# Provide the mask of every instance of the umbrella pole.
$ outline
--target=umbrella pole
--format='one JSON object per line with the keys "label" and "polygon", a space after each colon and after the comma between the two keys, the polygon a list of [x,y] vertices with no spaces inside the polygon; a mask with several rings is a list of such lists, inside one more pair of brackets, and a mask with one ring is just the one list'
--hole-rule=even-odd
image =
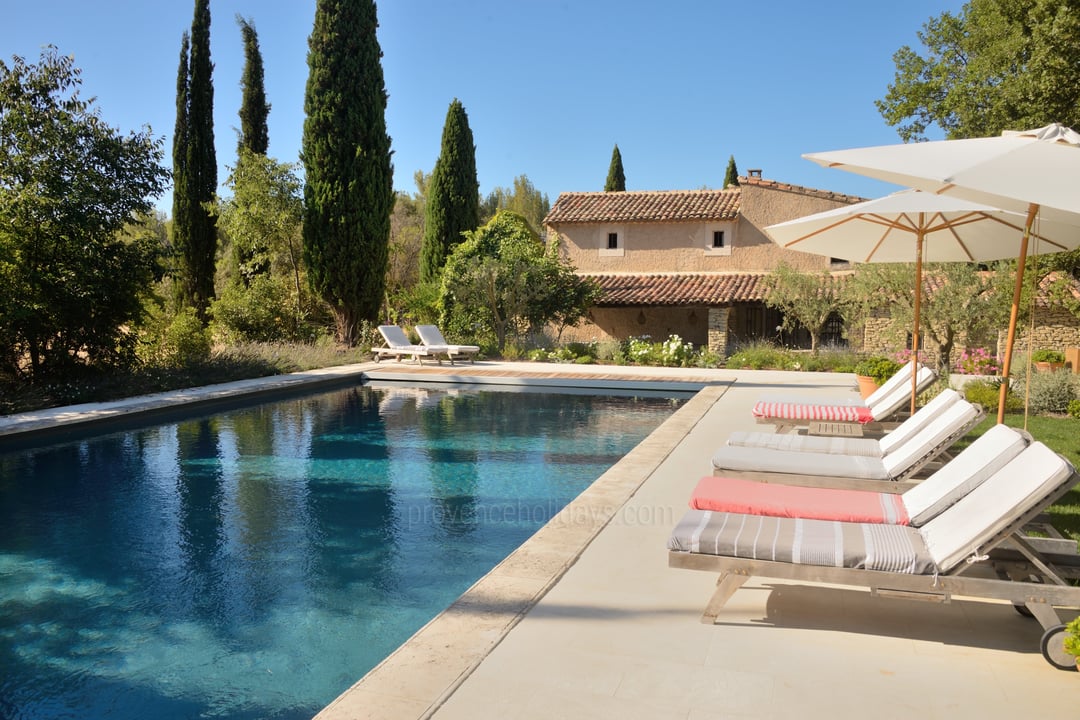
{"label": "umbrella pole", "polygon": [[1003,361],[1002,372],[1003,376],[999,396],[999,404],[997,420],[997,424],[1003,424],[1006,404],[1006,400],[1009,388],[1011,361],[1015,336],[1018,313],[1021,296],[1028,244],[1031,228],[1040,205],[1033,203],[1029,205],[1018,261],[1017,275],[1010,315],[1005,355]]}
{"label": "umbrella pole", "polygon": [[912,337],[912,359],[910,412],[912,416],[916,411],[918,363],[919,353],[919,337],[922,285],[921,281],[922,273],[924,230],[924,214],[919,212],[919,229],[916,236],[916,264],[914,310],[914,327]]}

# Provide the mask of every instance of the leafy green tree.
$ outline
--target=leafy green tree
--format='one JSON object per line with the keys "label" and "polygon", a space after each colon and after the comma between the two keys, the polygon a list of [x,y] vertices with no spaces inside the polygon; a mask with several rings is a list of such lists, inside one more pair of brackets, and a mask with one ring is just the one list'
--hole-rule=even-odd
{"label": "leafy green tree", "polygon": [[[304,322],[311,304],[306,292],[302,261],[301,224],[303,206],[301,182],[297,175],[297,167],[241,148],[240,157],[227,182],[233,196],[216,204],[219,225],[231,242],[236,280],[212,306],[214,318],[236,332],[243,339],[255,340],[302,339],[309,335]],[[248,318],[256,314],[261,318],[256,332]]]}
{"label": "leafy green tree", "polygon": [[520,340],[551,322],[560,327],[576,324],[595,301],[599,292],[598,286],[575,275],[572,266],[559,258],[557,245],[546,248],[522,217],[512,212],[500,212],[488,223],[475,231],[466,233],[466,240],[457,247],[448,259],[443,275],[440,299],[440,324],[453,335],[492,343],[501,352],[509,339]]}
{"label": "leafy green tree", "polygon": [[[961,339],[967,347],[992,343],[998,331],[1007,321],[1012,295],[1013,263],[998,263],[993,271],[980,271],[977,265],[965,263],[928,263],[924,265],[920,320],[920,346],[936,353],[941,371],[950,367],[953,351]],[[871,317],[889,318],[884,333],[899,347],[905,347],[914,324],[914,264],[881,263],[860,265],[843,290],[847,301],[845,317],[855,325]]]}
{"label": "leafy green tree", "polygon": [[129,328],[141,318],[143,300],[151,285],[160,246],[155,239],[119,236],[135,215],[151,213],[151,197],[161,194],[168,174],[162,163],[162,140],[153,138],[148,128],[125,136],[104,122],[92,102],[80,98],[81,74],[71,57],[60,57],[54,47],[43,51],[36,65],[14,56],[10,65],[0,62],[0,368],[12,374],[48,375],[81,365],[120,364],[133,360],[135,337]]}
{"label": "leafy green tree", "polygon": [[441,138],[441,151],[428,185],[425,212],[424,239],[421,257],[421,280],[425,282],[435,281],[439,278],[447,257],[462,240],[462,233],[476,229],[479,223],[479,190],[475,159],[475,147],[466,112],[459,100],[454,99],[448,109]]}
{"label": "leafy green tree", "polygon": [[604,192],[626,191],[626,186],[621,154],[616,143],[614,147],[604,188]]}
{"label": "leafy green tree", "polygon": [[383,303],[389,247],[390,219],[394,202],[390,141],[386,131],[385,113],[387,98],[381,64],[382,53],[376,35],[378,25],[375,4],[370,0],[318,0],[309,47],[302,157],[305,169],[303,241],[311,288],[328,303],[334,315],[338,341],[354,346],[359,341],[363,323],[375,320]]}
{"label": "leafy green tree", "polygon": [[207,308],[214,296],[214,280],[217,245],[216,220],[205,205],[214,202],[217,189],[217,167],[213,127],[213,103],[212,64],[210,54],[210,19],[209,0],[196,0],[190,39],[190,55],[182,50],[187,44],[187,35],[182,41],[181,64],[177,84],[177,132],[174,138],[174,159],[182,154],[182,162],[174,170],[174,193],[179,193],[181,197],[174,196],[174,226],[173,243],[178,254],[179,288],[181,303],[194,307],[199,317],[205,321]]}
{"label": "leafy green tree", "polygon": [[956,14],[945,12],[928,20],[917,35],[923,47],[919,52],[906,45],[893,54],[897,74],[885,97],[875,103],[887,123],[896,127],[905,141],[924,139],[927,129],[936,125],[950,138],[998,135],[1004,129],[1027,129],[1057,121],[1075,128],[1080,122],[1080,52],[1080,8],[1074,0],[971,0]]}
{"label": "leafy green tree", "polygon": [[514,179],[513,188],[496,187],[481,204],[481,222],[486,223],[500,211],[507,210],[522,216],[529,224],[533,231],[539,234],[543,229],[543,221],[550,210],[551,205],[548,196],[536,189],[526,175],[522,174]]}
{"label": "leafy green tree", "polygon": [[811,351],[816,353],[822,332],[831,315],[841,311],[843,303],[839,282],[827,271],[816,273],[806,273],[798,271],[785,264],[781,264],[764,279],[766,289],[765,302],[768,306],[781,310],[783,315],[782,324],[783,329],[790,331],[802,326],[811,335]]}
{"label": "leafy green tree", "polygon": [[738,173],[734,157],[731,154],[726,169],[722,188],[736,187],[739,186]]}
{"label": "leafy green tree", "polygon": [[261,155],[266,155],[268,150],[268,115],[271,107],[267,100],[265,92],[263,63],[256,30],[251,20],[246,20],[237,14],[236,20],[241,30],[244,46],[245,63],[241,78],[242,101],[239,113],[241,123],[238,144],[238,156],[242,147]]}

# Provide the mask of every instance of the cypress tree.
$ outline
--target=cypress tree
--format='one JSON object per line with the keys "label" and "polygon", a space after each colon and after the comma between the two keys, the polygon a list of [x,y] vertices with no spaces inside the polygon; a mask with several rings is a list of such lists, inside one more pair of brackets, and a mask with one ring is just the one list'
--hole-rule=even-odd
{"label": "cypress tree", "polygon": [[729,160],[724,177],[723,188],[733,187],[739,185],[738,178],[738,173],[733,155],[729,157]]}
{"label": "cypress tree", "polygon": [[172,241],[182,265],[176,269],[178,276],[175,288],[176,300],[181,304],[187,303],[186,264],[183,259],[190,235],[190,198],[188,194],[189,183],[186,165],[188,134],[189,41],[189,35],[186,30],[182,36],[182,43],[177,77],[176,94],[176,118],[174,130],[172,153],[173,200],[172,215]]}
{"label": "cypress tree", "polygon": [[624,192],[626,189],[626,177],[622,171],[622,156],[619,152],[619,146],[616,144],[615,149],[611,151],[611,163],[608,167],[608,178],[604,183],[604,192]]}
{"label": "cypress tree", "polygon": [[339,341],[354,345],[360,338],[361,323],[377,319],[384,291],[389,252],[390,217],[394,202],[390,141],[386,131],[385,112],[387,99],[376,32],[378,25],[375,3],[371,0],[317,0],[314,25],[309,45],[302,156],[305,170],[303,242],[310,286],[332,307]]}
{"label": "cypress tree", "polygon": [[174,243],[178,252],[180,284],[179,293],[182,304],[193,306],[202,320],[206,321],[209,304],[214,296],[215,259],[217,247],[216,220],[204,204],[214,201],[217,188],[217,168],[213,129],[213,106],[212,63],[210,57],[210,21],[209,0],[196,0],[188,54],[188,36],[184,36],[177,85],[177,120],[174,141]]}
{"label": "cypress tree", "polygon": [[475,230],[479,225],[480,205],[474,143],[466,112],[459,100],[454,99],[448,108],[441,140],[441,150],[429,182],[425,212],[425,228],[420,261],[421,281],[430,282],[439,279],[446,260],[455,246],[463,241],[462,232]]}
{"label": "cypress tree", "polygon": [[270,108],[265,95],[263,63],[258,41],[258,37],[252,21],[237,15],[236,20],[240,27],[244,44],[245,63],[241,77],[242,101],[239,113],[241,122],[238,146],[238,156],[241,148],[246,148],[257,155],[266,155],[268,150],[268,131],[267,120]]}
{"label": "cypress tree", "polygon": [[604,188],[604,192],[625,191],[625,178],[620,151],[616,143],[613,151],[608,173]]}

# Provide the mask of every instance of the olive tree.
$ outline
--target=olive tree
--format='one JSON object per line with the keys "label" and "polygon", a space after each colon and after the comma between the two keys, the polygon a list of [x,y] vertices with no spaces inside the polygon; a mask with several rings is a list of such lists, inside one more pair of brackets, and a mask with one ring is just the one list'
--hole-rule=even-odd
{"label": "olive tree", "polygon": [[808,273],[798,271],[785,264],[781,264],[763,280],[766,288],[765,304],[782,311],[782,328],[789,331],[801,326],[811,335],[811,351],[816,353],[822,332],[831,315],[842,310],[843,302],[840,282],[827,271]]}
{"label": "olive tree", "polygon": [[599,291],[595,284],[574,274],[573,267],[559,258],[556,247],[546,248],[524,218],[512,212],[503,211],[475,231],[465,233],[465,240],[457,246],[448,259],[443,274],[440,298],[440,323],[453,336],[493,343],[500,353],[509,340],[520,340],[550,323],[563,327],[576,324],[595,301]]}

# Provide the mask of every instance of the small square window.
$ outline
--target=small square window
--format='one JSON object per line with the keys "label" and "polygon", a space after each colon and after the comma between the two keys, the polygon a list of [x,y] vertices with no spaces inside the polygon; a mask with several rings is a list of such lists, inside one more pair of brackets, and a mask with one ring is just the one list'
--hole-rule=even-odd
{"label": "small square window", "polygon": [[714,248],[724,248],[724,231],[713,231],[712,246]]}
{"label": "small square window", "polygon": [[608,233],[607,240],[607,248],[613,250],[618,249],[619,245],[618,240],[618,233],[612,232]]}

